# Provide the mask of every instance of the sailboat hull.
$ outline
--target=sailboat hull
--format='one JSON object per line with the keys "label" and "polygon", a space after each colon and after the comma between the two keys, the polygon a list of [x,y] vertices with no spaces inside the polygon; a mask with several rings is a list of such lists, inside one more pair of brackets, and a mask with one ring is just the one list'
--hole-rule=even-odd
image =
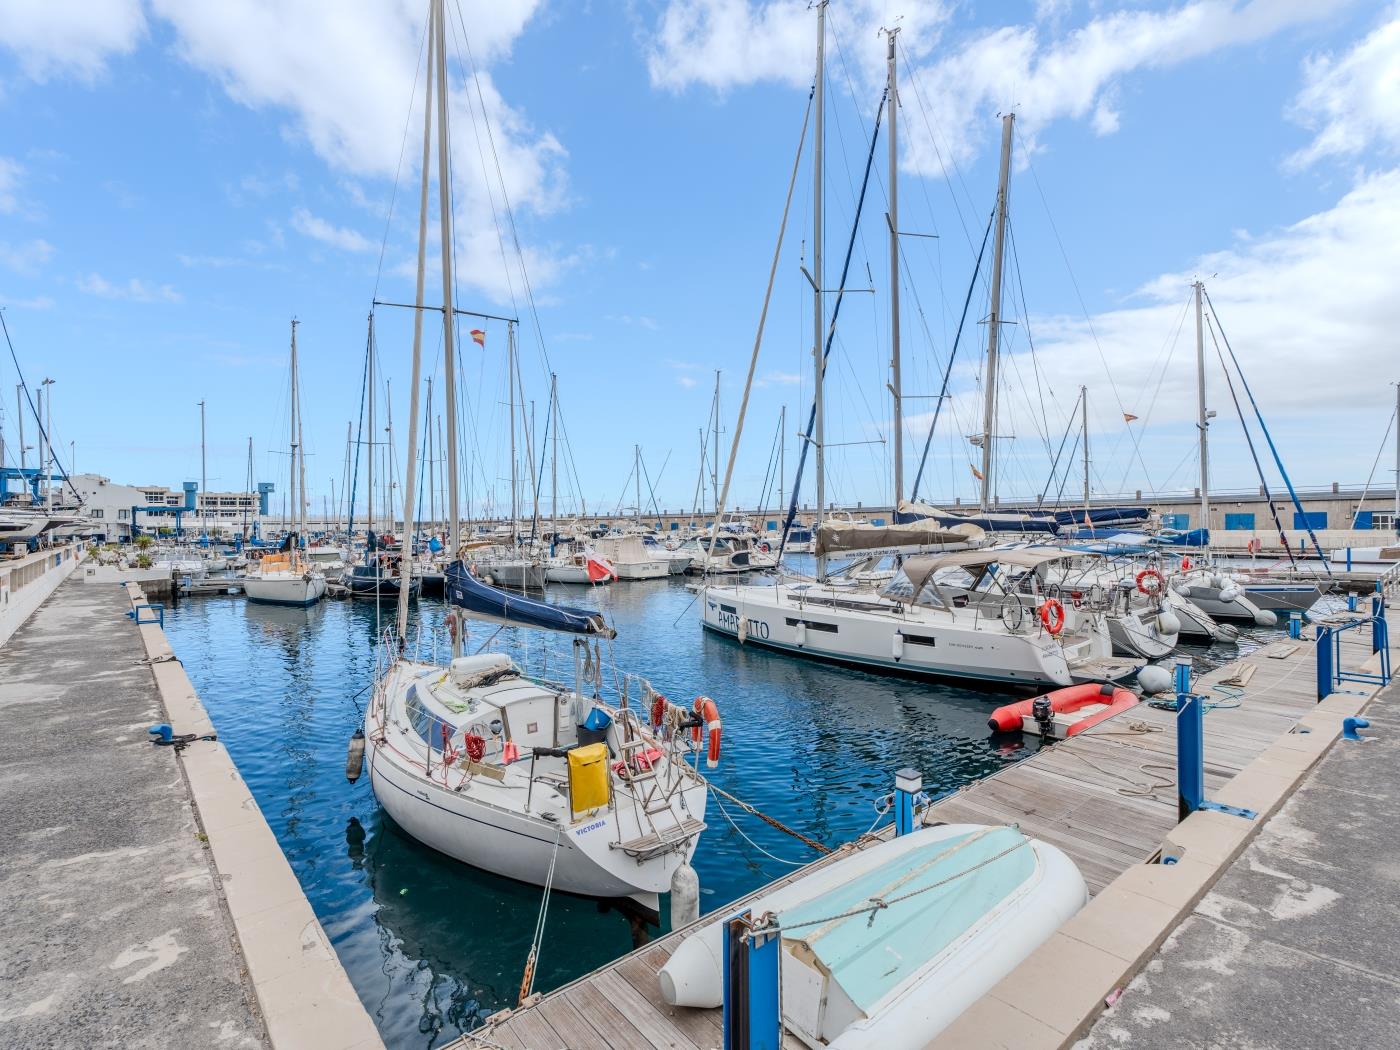
{"label": "sailboat hull", "polygon": [[326,594],[326,581],[321,575],[297,576],[269,577],[248,576],[242,581],[245,594],[249,601],[260,604],[306,607],[316,604]]}

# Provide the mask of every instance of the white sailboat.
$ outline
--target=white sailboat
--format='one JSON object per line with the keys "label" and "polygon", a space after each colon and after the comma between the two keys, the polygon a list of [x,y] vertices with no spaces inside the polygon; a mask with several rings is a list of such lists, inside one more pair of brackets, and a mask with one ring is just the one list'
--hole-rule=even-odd
{"label": "white sailboat", "polygon": [[[644,680],[632,677],[618,705],[599,700],[602,655],[595,640],[614,634],[597,612],[573,610],[495,589],[476,578],[460,556],[451,217],[443,2],[433,0],[430,7],[415,317],[404,521],[413,521],[432,130],[436,111],[442,263],[444,385],[449,553],[453,559],[446,568],[447,623],[452,639],[452,659],[447,665],[408,656],[409,596],[400,594],[395,635],[384,639],[388,667],[376,680],[364,730],[372,786],[382,808],[410,835],[452,858],[509,878],[589,896],[631,898],[653,912],[678,871],[686,870],[704,825],[707,782],[686,760],[701,737],[696,717],[658,697]],[[503,653],[463,654],[466,617],[571,635],[575,669],[573,685],[528,676]],[[710,759],[718,759],[720,725],[712,700],[698,705],[709,730]],[[628,695],[644,699],[643,714],[628,705]]]}
{"label": "white sailboat", "polygon": [[327,589],[326,577],[304,559],[301,548],[305,531],[305,469],[302,443],[296,329],[299,322],[293,319],[290,356],[291,395],[289,491],[294,528],[285,539],[279,552],[265,555],[243,578],[244,594],[254,603],[311,607],[323,598]]}

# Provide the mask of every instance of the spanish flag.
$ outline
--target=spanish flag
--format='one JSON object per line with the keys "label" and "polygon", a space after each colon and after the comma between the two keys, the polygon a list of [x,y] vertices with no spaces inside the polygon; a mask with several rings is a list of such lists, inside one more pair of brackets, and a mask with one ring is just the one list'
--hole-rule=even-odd
{"label": "spanish flag", "polygon": [[972,473],[975,478],[980,481],[985,480],[983,475],[976,467],[969,464]]}
{"label": "spanish flag", "polygon": [[480,329],[474,329],[469,332],[472,340],[480,346],[484,348],[486,335],[485,331]]}
{"label": "spanish flag", "polygon": [[1135,421],[1139,418],[1139,416],[1129,413],[1124,412],[1123,416],[1125,423],[1129,423]]}

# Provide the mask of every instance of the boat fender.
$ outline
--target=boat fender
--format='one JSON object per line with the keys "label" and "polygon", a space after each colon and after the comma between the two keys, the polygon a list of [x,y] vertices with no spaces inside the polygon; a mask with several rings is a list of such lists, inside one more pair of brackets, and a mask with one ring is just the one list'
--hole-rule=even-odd
{"label": "boat fender", "polygon": [[503,764],[508,765],[518,760],[520,756],[518,747],[513,740],[507,740],[503,747],[502,758]]}
{"label": "boat fender", "polygon": [[737,639],[741,645],[746,642],[748,635],[748,631],[747,627],[748,621],[747,617],[741,617],[738,622],[737,635]]}
{"label": "boat fender", "polygon": [[[1164,585],[1164,579],[1161,573],[1152,567],[1141,571],[1137,574],[1135,579],[1137,590],[1145,595],[1155,596],[1161,593]],[[1149,585],[1148,581],[1152,581]]]}
{"label": "boat fender", "polygon": [[362,729],[357,729],[350,739],[345,770],[347,781],[354,784],[362,774],[365,746],[365,735]]}
{"label": "boat fender", "polygon": [[682,862],[672,875],[670,890],[670,907],[671,929],[678,930],[694,922],[699,918],[700,888],[698,876],[693,868],[687,863]]}
{"label": "boat fender", "polygon": [[1275,613],[1271,611],[1261,609],[1255,612],[1254,617],[1256,625],[1263,627],[1272,627],[1277,625],[1278,619]]}
{"label": "boat fender", "polygon": [[1238,628],[1231,624],[1217,624],[1212,635],[1215,641],[1224,642],[1232,642],[1237,641],[1240,635]]}
{"label": "boat fender", "polygon": [[[708,735],[708,744],[706,760],[706,767],[713,769],[718,765],[721,751],[722,726],[716,702],[707,696],[698,696],[694,702],[693,712],[702,719]],[[702,728],[698,725],[692,729],[692,741],[698,745]]]}
{"label": "boat fender", "polygon": [[1156,617],[1156,630],[1163,636],[1178,635],[1182,627],[1180,619],[1174,614],[1168,611],[1163,611]]}
{"label": "boat fender", "polygon": [[1051,598],[1046,600],[1039,608],[1039,616],[1047,632],[1053,636],[1059,634],[1065,626],[1065,611],[1062,603],[1056,599]]}
{"label": "boat fender", "polygon": [[892,649],[892,654],[895,661],[898,662],[903,658],[905,646],[904,637],[901,631],[896,630],[893,636]]}
{"label": "boat fender", "polygon": [[1226,583],[1221,589],[1219,593],[1219,600],[1228,603],[1236,601],[1241,595],[1241,589],[1232,583]]}
{"label": "boat fender", "polygon": [[806,621],[799,621],[796,626],[795,631],[795,637],[796,645],[800,648],[805,647],[807,640]]}
{"label": "boat fender", "polygon": [[1140,669],[1137,675],[1137,683],[1146,694],[1157,694],[1169,691],[1173,685],[1173,678],[1171,673],[1164,668],[1150,664]]}

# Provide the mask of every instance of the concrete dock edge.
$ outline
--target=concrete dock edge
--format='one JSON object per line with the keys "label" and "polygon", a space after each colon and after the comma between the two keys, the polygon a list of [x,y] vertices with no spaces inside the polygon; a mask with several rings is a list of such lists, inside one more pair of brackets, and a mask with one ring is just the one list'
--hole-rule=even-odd
{"label": "concrete dock edge", "polygon": [[[265,1024],[268,1041],[275,1050],[375,1050],[384,1046],[373,1021],[365,1010],[276,839],[222,742],[199,740],[181,753],[181,766],[196,815],[211,852],[227,908]],[[159,623],[141,622],[139,629],[166,715],[176,734],[214,734],[215,728]],[[146,604],[145,595],[137,584],[126,584],[131,607]]]}

